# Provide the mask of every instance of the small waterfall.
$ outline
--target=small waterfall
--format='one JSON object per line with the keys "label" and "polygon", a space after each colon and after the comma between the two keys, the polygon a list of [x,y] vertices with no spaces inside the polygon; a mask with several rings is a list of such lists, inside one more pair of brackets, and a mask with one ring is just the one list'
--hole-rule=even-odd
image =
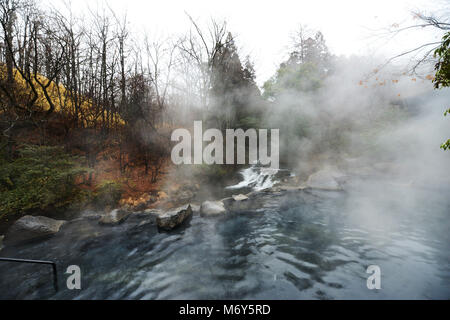
{"label": "small waterfall", "polygon": [[241,171],[240,174],[243,179],[239,184],[225,188],[228,190],[251,189],[255,191],[259,191],[273,187],[276,183],[280,182],[277,179],[277,175],[280,170],[276,169],[269,168],[265,168],[257,165],[255,165]]}

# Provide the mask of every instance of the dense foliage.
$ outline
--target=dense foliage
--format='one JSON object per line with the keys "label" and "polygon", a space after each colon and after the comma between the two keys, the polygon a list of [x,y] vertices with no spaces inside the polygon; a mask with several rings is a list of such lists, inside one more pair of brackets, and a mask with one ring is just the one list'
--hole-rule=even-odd
{"label": "dense foliage", "polygon": [[264,84],[264,98],[275,99],[280,95],[287,92],[295,93],[313,91],[320,88],[323,80],[330,71],[330,60],[331,56],[322,33],[307,30],[303,26],[293,40],[293,47],[288,59],[281,64],[275,76]]}
{"label": "dense foliage", "polygon": [[0,191],[1,195],[0,202],[0,217],[8,215],[25,213],[34,210],[47,210],[55,208],[61,208],[79,200],[81,196],[81,189],[77,187],[76,180],[79,176],[87,172],[87,170],[79,166],[80,159],[64,152],[63,148],[57,147],[25,146],[18,151],[19,155],[14,161],[8,161],[3,158],[0,159]]}
{"label": "dense foliage", "polygon": [[[436,74],[434,82],[436,88],[449,87],[450,85],[450,31],[444,35],[441,46],[435,51],[435,56],[439,58],[438,62],[436,65]],[[450,138],[440,147],[445,150],[450,150]],[[450,108],[445,113],[446,117],[450,112]]]}
{"label": "dense foliage", "polygon": [[93,198],[93,204],[99,208],[103,208],[109,205],[116,205],[120,201],[122,194],[122,185],[115,181],[104,181],[98,185],[94,193]]}
{"label": "dense foliage", "polygon": [[244,64],[241,60],[233,36],[229,33],[224,43],[220,45],[220,48],[214,57],[211,70],[211,84],[210,95],[211,101],[207,120],[211,126],[223,129],[232,128],[256,128],[260,126],[260,122],[261,108],[263,104],[260,93],[255,81],[256,76],[252,62],[247,58]]}

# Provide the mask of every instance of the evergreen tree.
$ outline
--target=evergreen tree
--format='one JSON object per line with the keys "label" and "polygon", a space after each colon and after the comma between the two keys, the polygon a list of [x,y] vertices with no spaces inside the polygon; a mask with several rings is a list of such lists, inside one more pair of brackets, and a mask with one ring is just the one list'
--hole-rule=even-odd
{"label": "evergreen tree", "polygon": [[323,80],[330,71],[330,60],[331,56],[328,49],[323,35],[320,31],[315,33],[314,35],[308,36],[304,28],[301,28],[293,40],[293,48],[287,60],[281,64],[275,76],[264,84],[264,96],[269,99],[274,99],[281,93],[287,90],[291,90],[297,92],[317,90],[321,85]]}
{"label": "evergreen tree", "polygon": [[227,37],[225,45],[219,50],[214,60],[212,74],[211,96],[213,101],[211,111],[214,115],[212,121],[222,129],[231,128],[235,127],[248,113],[246,109],[249,109],[256,99],[260,98],[260,93],[255,81],[255,73],[253,65],[247,57],[244,67],[241,61],[233,36],[230,32]]}

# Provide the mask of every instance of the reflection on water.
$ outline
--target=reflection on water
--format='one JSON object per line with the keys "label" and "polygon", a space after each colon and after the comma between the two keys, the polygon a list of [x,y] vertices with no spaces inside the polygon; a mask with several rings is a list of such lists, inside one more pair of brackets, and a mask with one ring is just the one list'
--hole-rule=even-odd
{"label": "reflection on water", "polygon": [[[450,299],[450,225],[449,218],[450,200],[438,193],[421,191],[409,198],[394,188],[381,194],[354,193],[350,196],[338,193],[312,192],[265,194],[258,195],[260,210],[230,214],[226,218],[209,220],[194,216],[189,225],[173,233],[158,233],[153,222],[142,216],[134,216],[123,225],[113,228],[102,228],[93,220],[84,219],[67,224],[62,233],[46,242],[3,251],[1,256],[54,260],[58,263],[61,289],[56,295],[52,290],[51,271],[41,266],[0,264],[0,298],[55,299],[406,299]],[[82,291],[65,290],[64,268],[73,264],[82,267]],[[366,286],[368,265],[380,265],[382,272],[382,291],[369,291]]]}

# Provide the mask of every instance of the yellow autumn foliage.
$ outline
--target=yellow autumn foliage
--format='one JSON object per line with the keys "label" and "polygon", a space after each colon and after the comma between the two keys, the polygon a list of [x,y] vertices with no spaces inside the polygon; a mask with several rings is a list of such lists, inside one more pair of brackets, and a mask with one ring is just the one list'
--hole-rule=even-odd
{"label": "yellow autumn foliage", "polygon": [[[36,90],[38,97],[34,105],[35,111],[42,112],[50,111],[50,105],[39,82],[45,86],[48,85],[47,92],[55,108],[54,112],[76,117],[83,123],[84,127],[91,127],[97,124],[98,125],[103,123],[103,119],[107,120],[107,112],[98,109],[90,99],[79,95],[78,99],[82,100],[79,110],[77,111],[70,92],[61,84],[56,84],[54,81],[49,84],[49,80],[45,77],[38,74],[37,77],[38,81],[34,80],[34,75],[31,80]],[[14,75],[16,90],[25,94],[30,93],[31,95],[32,90],[28,83],[17,70],[14,70]],[[117,112],[110,115],[109,122],[120,126],[126,124]],[[6,67],[2,64],[0,67],[0,77],[4,78],[6,74]]]}

